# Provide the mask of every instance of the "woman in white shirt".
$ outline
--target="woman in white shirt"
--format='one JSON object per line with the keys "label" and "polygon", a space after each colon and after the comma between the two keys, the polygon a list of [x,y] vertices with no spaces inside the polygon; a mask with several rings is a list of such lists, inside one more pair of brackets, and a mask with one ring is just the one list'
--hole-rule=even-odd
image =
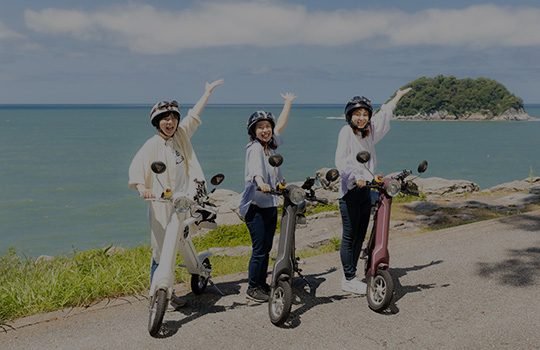
{"label": "woman in white shirt", "polygon": [[[150,199],[161,194],[164,190],[156,179],[156,175],[151,170],[151,163],[158,160],[164,162],[167,167],[165,172],[159,175],[159,179],[163,185],[173,193],[182,192],[192,197],[196,191],[194,179],[205,180],[204,175],[191,144],[190,139],[201,122],[199,117],[207,102],[214,88],[222,84],[224,80],[218,80],[212,83],[206,83],[205,92],[195,106],[189,110],[186,117],[180,122],[180,115],[178,101],[162,101],[155,104],[150,113],[151,124],[157,129],[158,133],[148,140],[136,154],[129,168],[129,187],[139,191],[141,198]],[[149,216],[151,228],[152,257],[150,274],[151,280],[159,261],[169,217],[172,209],[172,204],[167,202],[149,201]]]}
{"label": "woman in white shirt", "polygon": [[[336,167],[339,171],[341,178],[341,184],[339,192],[339,203],[343,229],[342,240],[340,251],[340,255],[344,273],[342,280],[342,290],[348,292],[359,294],[366,294],[366,284],[356,277],[357,266],[370,218],[371,202],[370,188],[365,187],[367,182],[373,179],[371,173],[375,174],[376,170],[376,163],[375,144],[381,140],[390,129],[390,121],[393,111],[401,97],[411,89],[410,88],[398,91],[393,99],[381,107],[380,111],[373,115],[373,110],[370,100],[362,96],[355,96],[346,104],[345,113],[347,124],[340,130],[335,157]],[[371,172],[356,160],[356,154],[361,151],[368,151],[371,155],[370,161],[365,164]]]}

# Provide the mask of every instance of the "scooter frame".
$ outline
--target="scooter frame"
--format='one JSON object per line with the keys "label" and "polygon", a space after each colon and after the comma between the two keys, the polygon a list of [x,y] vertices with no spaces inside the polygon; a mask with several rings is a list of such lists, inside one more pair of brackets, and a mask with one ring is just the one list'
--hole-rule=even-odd
{"label": "scooter frame", "polygon": [[[213,283],[210,278],[212,269],[209,259],[211,252],[206,252],[198,255],[191,239],[192,234],[202,227],[213,229],[218,228],[213,219],[217,216],[217,207],[200,201],[206,197],[205,183],[195,180],[200,188],[194,202],[182,194],[174,195],[169,198],[155,200],[163,202],[169,202],[173,204],[168,224],[166,229],[165,236],[158,266],[154,272],[149,292],[149,299],[150,311],[148,329],[151,336],[157,336],[161,327],[165,312],[172,297],[176,274],[175,273],[177,253],[179,252],[185,263],[177,266],[186,268],[191,275],[191,288],[194,294],[198,295],[203,293],[208,283],[214,286],[219,292],[223,294]],[[212,183],[217,186],[225,177],[220,174],[212,178]],[[187,204],[180,208],[176,208],[180,200]],[[163,173],[165,165],[161,164],[159,169]],[[206,212],[210,216],[205,218],[202,211]]]}
{"label": "scooter frame", "polygon": [[[379,195],[375,205],[375,210],[373,216],[373,227],[364,254],[366,260],[364,270],[367,283],[367,288],[366,295],[370,309],[377,312],[381,312],[385,310],[393,299],[394,287],[393,279],[389,272],[389,261],[390,257],[388,249],[390,218],[392,202],[393,197],[400,193],[419,196],[417,191],[409,189],[409,183],[415,179],[405,180],[408,176],[412,174],[412,170],[404,170],[391,178],[384,178],[380,180],[373,173],[374,180],[366,185],[369,188],[377,190]],[[365,165],[370,159],[370,153],[365,152],[359,152],[356,158],[361,163]],[[419,175],[427,170],[427,161],[422,161],[418,167]]]}
{"label": "scooter frame", "polygon": [[[301,188],[295,185],[290,185],[284,188],[277,186],[278,190],[272,190],[270,194],[283,196],[284,200],[283,205],[283,214],[281,220],[281,225],[277,256],[273,267],[268,306],[270,320],[274,325],[279,326],[286,322],[290,314],[293,299],[292,286],[292,281],[295,272],[309,284],[306,279],[302,274],[299,265],[302,262],[296,257],[295,250],[295,234],[298,215],[303,215],[303,210],[299,207],[305,208],[305,200],[326,204],[329,202],[324,198],[316,198],[313,186],[315,182],[315,178],[307,178]],[[276,154],[269,158],[269,164],[275,168],[282,164],[283,160],[282,155]],[[334,181],[339,176],[336,169],[332,169],[326,173],[326,179],[330,182]]]}

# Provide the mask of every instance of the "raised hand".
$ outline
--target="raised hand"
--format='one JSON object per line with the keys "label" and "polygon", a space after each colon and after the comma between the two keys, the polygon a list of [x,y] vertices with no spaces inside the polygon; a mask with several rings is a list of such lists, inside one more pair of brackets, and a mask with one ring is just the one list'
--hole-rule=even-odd
{"label": "raised hand", "polygon": [[211,83],[206,82],[205,91],[211,93],[212,93],[213,89],[218,86],[224,83],[224,79],[219,79],[221,80],[217,80]]}
{"label": "raised hand", "polygon": [[282,93],[280,94],[281,96],[285,101],[286,102],[291,102],[298,97],[293,93],[288,92],[284,94]]}

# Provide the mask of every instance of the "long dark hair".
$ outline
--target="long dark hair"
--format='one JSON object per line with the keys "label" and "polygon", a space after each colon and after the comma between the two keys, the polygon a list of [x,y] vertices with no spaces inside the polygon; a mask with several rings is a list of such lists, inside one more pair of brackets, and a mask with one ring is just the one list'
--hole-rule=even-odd
{"label": "long dark hair", "polygon": [[273,135],[271,139],[268,143],[264,143],[260,140],[250,135],[250,141],[254,141],[256,140],[264,147],[262,148],[267,147],[274,150],[277,149],[277,146],[274,140],[274,139]]}
{"label": "long dark hair", "polygon": [[369,124],[369,127],[361,129],[354,127],[351,124],[351,128],[352,128],[355,135],[361,134],[361,137],[364,138],[365,138],[370,135],[370,130],[371,126]]}

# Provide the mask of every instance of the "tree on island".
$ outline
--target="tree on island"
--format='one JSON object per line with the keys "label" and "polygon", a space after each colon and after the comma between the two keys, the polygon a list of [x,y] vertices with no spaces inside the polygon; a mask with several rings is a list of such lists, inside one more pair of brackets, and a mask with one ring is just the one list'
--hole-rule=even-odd
{"label": "tree on island", "polygon": [[485,120],[500,116],[509,111],[517,111],[525,114],[522,99],[509,92],[505,86],[497,81],[481,77],[476,79],[457,79],[453,76],[446,77],[441,74],[433,78],[422,77],[404,85],[401,89],[412,87],[412,91],[403,96],[394,111],[395,116],[416,116],[420,115],[427,116],[443,112],[460,119],[466,119],[472,115],[476,115],[479,120],[478,115],[483,116]]}

